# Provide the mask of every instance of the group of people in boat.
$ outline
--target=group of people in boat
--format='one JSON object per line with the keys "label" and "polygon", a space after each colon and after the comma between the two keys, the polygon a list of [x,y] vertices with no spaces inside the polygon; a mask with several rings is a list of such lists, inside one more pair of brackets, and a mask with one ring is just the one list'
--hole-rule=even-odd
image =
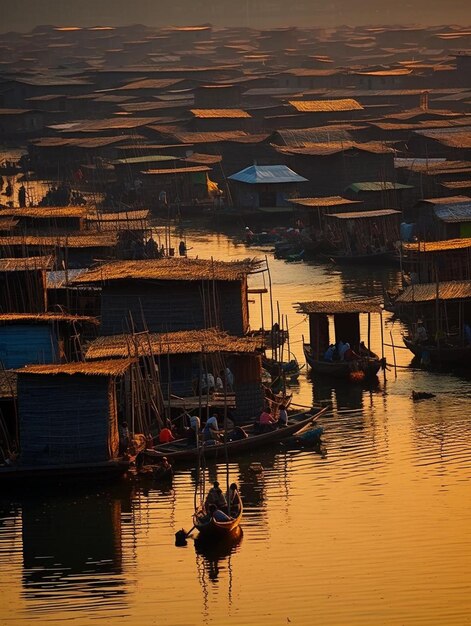
{"label": "group of people in boat", "polygon": [[350,362],[358,360],[364,357],[376,357],[365,345],[363,341],[361,341],[357,352],[352,349],[351,345],[348,341],[340,340],[335,344],[330,344],[324,354],[324,361],[329,362],[341,362],[345,361]]}
{"label": "group of people in boat", "polygon": [[231,484],[226,496],[222,491],[217,481],[215,481],[212,486],[207,495],[204,504],[205,519],[204,516],[201,521],[208,521],[212,518],[218,522],[227,522],[238,516],[239,510],[239,501],[238,488],[236,483]]}
{"label": "group of people in boat", "polygon": [[273,415],[270,406],[266,405],[259,418],[258,431],[260,433],[270,432],[279,428],[286,428],[288,425],[288,415],[286,406],[282,403],[278,410],[278,416]]}

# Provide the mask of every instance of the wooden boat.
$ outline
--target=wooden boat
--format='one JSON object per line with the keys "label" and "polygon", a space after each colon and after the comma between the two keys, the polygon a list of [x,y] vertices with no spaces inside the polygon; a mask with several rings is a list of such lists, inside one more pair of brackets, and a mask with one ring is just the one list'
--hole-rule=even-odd
{"label": "wooden boat", "polygon": [[471,364],[471,345],[464,346],[456,345],[455,346],[442,342],[439,347],[435,344],[418,344],[409,338],[404,336],[403,339],[405,345],[416,357],[420,359],[424,365],[428,365],[439,367],[443,367],[470,368]]}
{"label": "wooden boat", "polygon": [[350,361],[327,361],[315,359],[312,353],[312,345],[304,343],[303,348],[306,360],[312,371],[318,374],[355,381],[359,381],[376,376],[381,367],[381,359],[376,356],[366,356]]}
{"label": "wooden boat", "polygon": [[390,251],[384,251],[363,255],[341,254],[336,254],[322,255],[327,259],[331,260],[333,263],[341,265],[349,265],[353,264],[360,265],[371,265],[382,264],[390,262]]}
{"label": "wooden boat", "polygon": [[288,361],[281,362],[275,359],[264,356],[262,358],[262,368],[269,372],[272,378],[281,377],[285,376],[286,378],[295,379],[299,377],[302,368],[295,357]]}
{"label": "wooden boat", "polygon": [[143,451],[146,463],[153,463],[164,455],[170,460],[192,461],[196,459],[198,455],[204,452],[205,457],[213,457],[225,454],[225,449],[232,454],[242,454],[258,448],[269,446],[293,435],[301,433],[312,427],[319,417],[327,411],[328,407],[314,409],[315,412],[300,412],[290,416],[288,426],[263,433],[256,433],[253,424],[244,428],[248,435],[245,439],[228,441],[225,445],[218,444],[194,446],[188,447],[188,439],[182,439],[166,444],[162,444]]}
{"label": "wooden boat", "polygon": [[203,507],[198,509],[193,516],[193,522],[195,527],[202,535],[220,537],[232,534],[239,526],[243,513],[243,504],[239,494],[237,491],[237,502],[235,506],[235,515],[230,518],[230,520],[224,522],[215,520],[213,517],[209,517]]}

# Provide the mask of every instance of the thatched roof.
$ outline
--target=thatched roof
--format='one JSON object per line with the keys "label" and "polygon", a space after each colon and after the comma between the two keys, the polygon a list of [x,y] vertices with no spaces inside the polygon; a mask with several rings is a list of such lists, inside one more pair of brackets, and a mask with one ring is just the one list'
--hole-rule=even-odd
{"label": "thatched roof", "polygon": [[[406,288],[403,293],[398,296],[396,301],[398,303],[428,302],[437,300],[437,283],[425,283],[427,284],[412,285]],[[451,281],[438,283],[438,300],[466,300],[471,298],[471,281]]]}
{"label": "thatched roof", "polygon": [[241,280],[248,274],[259,268],[261,262],[251,259],[228,262],[199,259],[175,258],[167,258],[169,259],[128,261],[114,261],[94,268],[74,279],[73,284],[133,279],[171,281],[188,281],[211,280],[234,281]]}
{"label": "thatched roof", "polygon": [[8,370],[0,370],[0,398],[4,399],[16,397],[17,393],[17,376],[15,372]]}
{"label": "thatched roof", "polygon": [[356,100],[349,98],[348,99],[326,100],[290,100],[289,103],[296,111],[304,113],[323,112],[340,112],[358,110],[363,110],[363,106]]}
{"label": "thatched roof", "polygon": [[29,246],[38,247],[83,248],[106,247],[114,247],[117,242],[117,236],[113,233],[100,234],[74,235],[41,236],[31,235],[17,236],[19,235],[0,237],[0,246],[8,247],[9,246]]}
{"label": "thatched roof", "polygon": [[111,360],[106,360],[83,362],[74,362],[63,364],[29,365],[17,370],[16,373],[20,375],[28,374],[41,375],[73,375],[102,376],[121,376],[127,371],[133,361],[130,359],[113,359]]}
{"label": "thatched roof", "polygon": [[219,353],[254,353],[260,346],[260,339],[255,337],[236,337],[215,329],[204,329],[200,330],[182,331],[161,334],[153,333],[148,334],[101,336],[90,343],[86,352],[86,359],[101,359],[134,357],[139,356],[176,354]]}
{"label": "thatched roof", "polygon": [[80,218],[85,216],[90,211],[90,207],[76,206],[68,206],[64,207],[29,207],[6,209],[2,209],[0,212],[0,217],[7,216],[16,218],[17,217],[44,219],[71,218]]}
{"label": "thatched roof", "polygon": [[461,239],[453,239],[436,241],[416,242],[407,243],[405,242],[402,244],[403,250],[407,252],[428,253],[440,252],[471,248],[471,238],[463,238]]}
{"label": "thatched roof", "polygon": [[4,258],[0,259],[0,272],[12,272],[35,271],[41,271],[49,269],[52,267],[54,260],[52,256],[48,255],[48,256],[25,257],[17,258]]}
{"label": "thatched roof", "polygon": [[369,300],[345,301],[315,301],[296,303],[295,307],[298,313],[308,314],[323,314],[330,315],[352,313],[381,313],[382,309],[380,305],[380,301],[376,299]]}
{"label": "thatched roof", "polygon": [[42,322],[87,323],[97,325],[99,324],[98,318],[90,316],[72,315],[60,313],[46,312],[44,313],[0,313],[0,324],[7,323],[44,323]]}
{"label": "thatched roof", "polygon": [[356,200],[352,200],[338,196],[331,196],[329,197],[305,198],[292,198],[288,199],[290,203],[301,206],[307,208],[329,207],[362,203],[362,201]]}

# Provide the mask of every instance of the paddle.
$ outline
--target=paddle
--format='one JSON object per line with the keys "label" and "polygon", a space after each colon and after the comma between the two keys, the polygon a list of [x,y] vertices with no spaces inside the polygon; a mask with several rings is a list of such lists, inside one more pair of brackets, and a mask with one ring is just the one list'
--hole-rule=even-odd
{"label": "paddle", "polygon": [[187,545],[187,539],[190,535],[192,531],[196,528],[195,524],[187,533],[183,528],[175,533],[175,546],[179,547],[183,547]]}

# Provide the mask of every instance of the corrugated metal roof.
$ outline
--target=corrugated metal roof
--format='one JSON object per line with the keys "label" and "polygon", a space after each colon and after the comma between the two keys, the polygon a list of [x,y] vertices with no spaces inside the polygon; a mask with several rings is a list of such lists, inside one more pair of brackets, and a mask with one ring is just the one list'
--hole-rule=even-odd
{"label": "corrugated metal roof", "polygon": [[371,300],[345,301],[313,301],[297,303],[295,305],[297,312],[305,314],[312,314],[319,313],[328,315],[350,313],[381,313],[382,309],[380,305],[380,301],[375,299],[369,299]]}
{"label": "corrugated metal roof", "polygon": [[[412,285],[406,288],[402,294],[397,297],[396,302],[401,303],[424,302],[435,301],[437,297],[437,283],[425,283],[427,284]],[[438,300],[461,300],[471,298],[471,281],[451,281],[438,283]]]}
{"label": "corrugated metal roof", "polygon": [[337,112],[359,110],[363,110],[362,105],[353,99],[340,99],[336,100],[315,100],[311,101],[307,100],[290,100],[289,104],[299,112]]}
{"label": "corrugated metal roof", "polygon": [[361,192],[378,192],[392,190],[408,189],[412,189],[414,186],[397,183],[386,181],[377,181],[373,182],[363,182],[353,183],[346,188],[356,193]]}
{"label": "corrugated metal roof", "polygon": [[134,157],[128,158],[118,159],[112,162],[115,165],[128,165],[159,162],[174,161],[180,160],[177,156],[167,155],[149,155],[147,156]]}
{"label": "corrugated metal roof", "polygon": [[471,202],[469,203],[446,205],[442,205],[434,207],[435,216],[440,220],[446,223],[452,223],[471,222]]}
{"label": "corrugated metal roof", "polygon": [[299,175],[285,165],[268,165],[264,166],[252,165],[239,172],[228,177],[229,179],[248,184],[258,184],[267,183],[271,184],[280,183],[287,183],[306,182],[307,179]]}
{"label": "corrugated metal roof", "polygon": [[211,171],[209,167],[201,165],[202,166],[182,167],[178,168],[156,169],[151,169],[141,172],[141,174],[149,176],[175,175],[180,174],[196,173],[207,172]]}

